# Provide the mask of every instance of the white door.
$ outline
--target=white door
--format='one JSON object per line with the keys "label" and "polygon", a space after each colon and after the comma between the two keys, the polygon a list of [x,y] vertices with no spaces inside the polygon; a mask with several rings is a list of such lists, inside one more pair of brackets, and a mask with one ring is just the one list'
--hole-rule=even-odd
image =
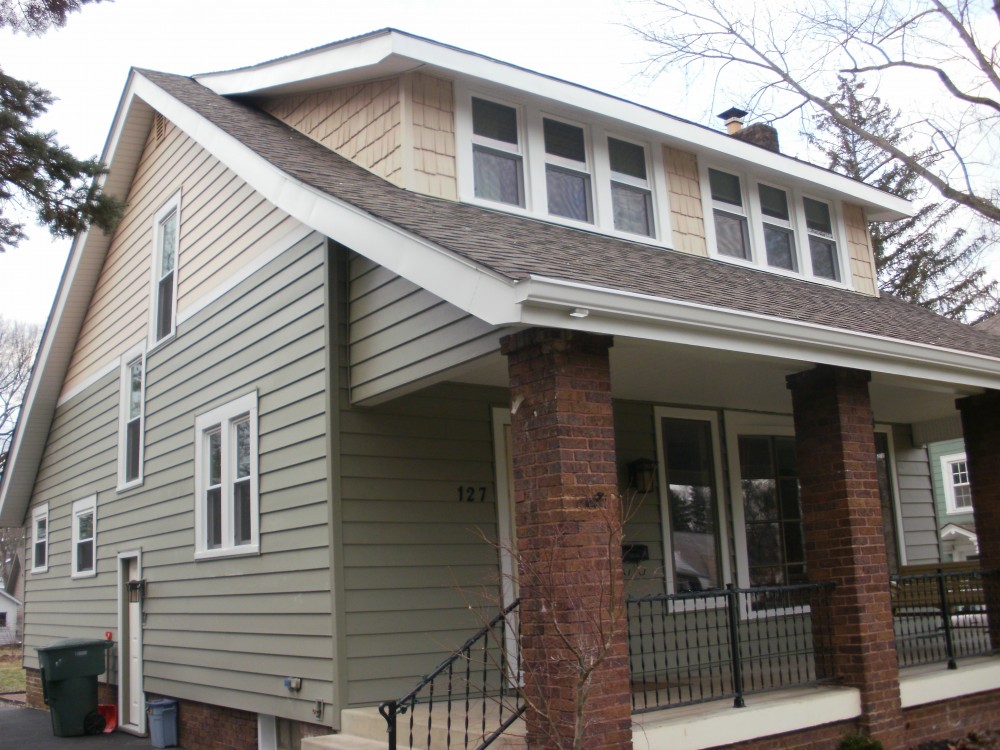
{"label": "white door", "polygon": [[128,582],[141,580],[141,567],[138,555],[119,558],[120,568],[119,641],[119,723],[122,728],[136,733],[145,733],[145,716],[142,677],[143,673],[142,658],[142,601],[130,601],[129,590]]}

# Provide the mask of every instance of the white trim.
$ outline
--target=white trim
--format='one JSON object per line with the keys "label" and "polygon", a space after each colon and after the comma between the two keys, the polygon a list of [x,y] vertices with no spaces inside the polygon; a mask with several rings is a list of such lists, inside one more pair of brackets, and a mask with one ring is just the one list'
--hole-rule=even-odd
{"label": "white trim", "polygon": [[[120,710],[124,702],[132,698],[123,694],[126,681],[123,671],[129,668],[128,659],[122,658],[123,650],[121,643],[122,635],[129,629],[124,620],[130,616],[128,593],[123,584],[123,562],[135,558],[138,580],[143,580],[142,549],[119,552],[117,556],[117,595],[118,599],[117,628],[119,642],[117,680],[119,717],[123,715]],[[140,663],[138,692],[140,696],[140,702],[144,704],[144,671],[142,667],[143,661],[143,630],[140,616],[140,625],[137,635],[137,645]],[[143,736],[146,731],[146,710],[140,710],[137,724],[120,725],[121,730]]]}
{"label": "white trim", "polygon": [[874,428],[875,433],[882,433],[886,435],[888,451],[887,460],[887,469],[889,476],[892,494],[891,500],[895,526],[895,531],[894,535],[897,549],[897,553],[900,567],[908,564],[908,558],[902,514],[899,481],[899,475],[897,470],[893,429],[891,425],[887,424],[875,423]]}
{"label": "white trim", "polygon": [[511,514],[509,505],[513,503],[514,491],[508,480],[507,468],[513,457],[508,455],[505,437],[505,427],[511,426],[511,409],[506,407],[492,407],[492,428],[494,447],[494,461],[498,531],[498,539],[500,558],[502,599],[504,607],[511,605],[516,597],[516,572],[513,559],[513,547],[514,531],[510,525]]}
{"label": "white trim", "polygon": [[[152,231],[153,235],[150,283],[149,322],[149,349],[153,350],[176,336],[177,322],[177,296],[182,239],[181,190],[177,189],[154,214],[152,222]],[[173,217],[176,224],[174,243],[174,264],[172,269],[170,311],[170,330],[158,337],[160,300],[159,287],[161,279],[160,269],[162,254],[162,228],[167,220]]]}
{"label": "white trim", "polygon": [[276,716],[259,713],[257,714],[258,742],[258,750],[277,750],[277,739]]}
{"label": "white trim", "polygon": [[[662,419],[667,418],[684,419],[710,423],[712,442],[716,513],[716,550],[719,579],[717,583],[720,588],[731,579],[731,575],[726,506],[726,497],[722,457],[722,448],[719,412],[714,410],[654,406],[654,428],[657,457],[658,485],[662,534],[665,586],[666,594],[676,594],[675,579],[673,541],[663,440]],[[685,602],[677,602],[674,606],[679,609],[687,607]],[[722,606],[721,596],[716,601]]]}
{"label": "white trim", "polygon": [[[71,562],[71,579],[96,577],[98,552],[97,541],[97,495],[95,494],[73,502],[70,519],[71,527],[71,546],[70,550]],[[79,544],[86,541],[90,541],[92,545],[92,569],[81,571],[78,567],[78,559],[77,548]],[[92,515],[92,537],[88,540],[80,538],[78,520],[88,514]]]}
{"label": "white trim", "polygon": [[958,670],[947,669],[946,665],[937,665],[925,669],[901,671],[899,683],[901,704],[903,708],[907,708],[942,701],[976,693],[996,690],[1000,682],[1000,660],[993,658],[980,661],[963,662]]}
{"label": "white trim", "polygon": [[[48,572],[48,563],[51,550],[51,529],[49,521],[49,507],[47,502],[34,508],[32,512],[31,533],[31,566],[29,572],[33,574],[39,574]],[[44,520],[46,529],[46,533],[44,542],[45,546],[45,551],[44,562],[41,566],[36,564],[36,548],[39,542],[37,532],[39,520]]]}
{"label": "white trim", "polygon": [[[946,515],[968,515],[973,514],[973,505],[958,507],[956,502],[955,491],[955,486],[952,469],[952,464],[965,463],[965,472],[968,480],[968,463],[965,451],[940,456],[939,460],[942,480],[942,484],[946,505]],[[967,481],[967,486],[971,489],[971,485]]]}
{"label": "white trim", "polygon": [[[195,560],[259,554],[258,424],[258,393],[254,391],[197,416],[195,422]],[[235,460],[234,455],[233,426],[248,419],[250,428],[249,443],[250,542],[245,544],[236,545],[232,505],[232,487],[236,478],[233,474]],[[208,488],[208,435],[220,431],[221,452],[220,495],[220,509],[221,543],[216,547],[209,547],[208,538],[206,495]]]}
{"label": "white trim", "polygon": [[[727,747],[740,742],[780,735],[826,724],[852,720],[862,715],[860,692],[857,688],[804,688],[747,696],[745,708],[733,709],[731,701],[720,701],[671,709],[667,711],[633,715],[632,743],[634,750],[703,750],[707,748]],[[775,739],[775,748],[781,743]]]}
{"label": "white trim", "polygon": [[[145,339],[121,355],[119,377],[120,377],[118,441],[117,488],[119,492],[142,485],[144,475],[145,411],[147,379],[146,358],[146,343]],[[130,369],[137,362],[141,369],[141,394],[139,409],[138,476],[130,480],[126,478],[128,456],[127,454],[129,414],[131,387]]]}
{"label": "white trim", "polygon": [[102,364],[98,365],[96,370],[86,378],[78,383],[71,389],[62,392],[56,404],[57,406],[61,406],[82,393],[109,375],[120,372],[121,360],[120,356],[114,356]]}

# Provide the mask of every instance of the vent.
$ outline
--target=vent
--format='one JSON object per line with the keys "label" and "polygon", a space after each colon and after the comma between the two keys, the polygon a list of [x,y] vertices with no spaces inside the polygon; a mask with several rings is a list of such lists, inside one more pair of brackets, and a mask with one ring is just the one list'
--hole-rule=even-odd
{"label": "vent", "polygon": [[154,129],[154,139],[157,145],[163,140],[165,133],[166,126],[165,125],[165,119],[161,113],[155,113],[154,118],[153,131]]}

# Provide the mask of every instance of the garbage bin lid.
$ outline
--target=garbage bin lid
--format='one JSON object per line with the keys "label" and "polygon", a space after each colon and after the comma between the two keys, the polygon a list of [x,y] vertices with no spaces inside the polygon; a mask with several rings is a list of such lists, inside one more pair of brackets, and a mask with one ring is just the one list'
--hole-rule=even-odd
{"label": "garbage bin lid", "polygon": [[41,652],[64,650],[73,650],[81,648],[95,648],[99,647],[112,648],[113,642],[102,639],[90,638],[69,638],[54,641],[44,646],[36,648],[36,651]]}

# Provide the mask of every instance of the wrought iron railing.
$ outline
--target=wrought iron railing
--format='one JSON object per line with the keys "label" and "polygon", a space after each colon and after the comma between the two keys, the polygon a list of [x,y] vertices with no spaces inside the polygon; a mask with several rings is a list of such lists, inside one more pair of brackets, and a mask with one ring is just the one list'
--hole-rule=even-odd
{"label": "wrought iron railing", "polygon": [[938,570],[919,574],[890,576],[890,581],[898,660],[900,668],[935,663],[947,663],[949,668],[956,669],[958,658],[990,655],[1000,651],[1000,621],[991,625],[990,615],[1000,613],[1000,570],[969,569],[956,571]]}
{"label": "wrought iron railing", "polygon": [[833,681],[829,621],[818,619],[830,610],[825,604],[833,589],[833,584],[807,584],[742,589],[729,586],[724,590],[629,598],[628,609],[633,711],[638,713],[732,697],[735,706],[742,706],[746,694]]}
{"label": "wrought iron railing", "polygon": [[[379,711],[387,723],[389,750],[396,750],[398,742],[407,748],[457,748],[481,750],[490,744],[521,716],[525,710],[518,687],[521,672],[517,616],[518,602],[515,601],[467,641],[451,656],[443,661],[414,688],[403,697],[380,704]],[[399,738],[399,725],[402,721],[406,727],[404,738]]]}

